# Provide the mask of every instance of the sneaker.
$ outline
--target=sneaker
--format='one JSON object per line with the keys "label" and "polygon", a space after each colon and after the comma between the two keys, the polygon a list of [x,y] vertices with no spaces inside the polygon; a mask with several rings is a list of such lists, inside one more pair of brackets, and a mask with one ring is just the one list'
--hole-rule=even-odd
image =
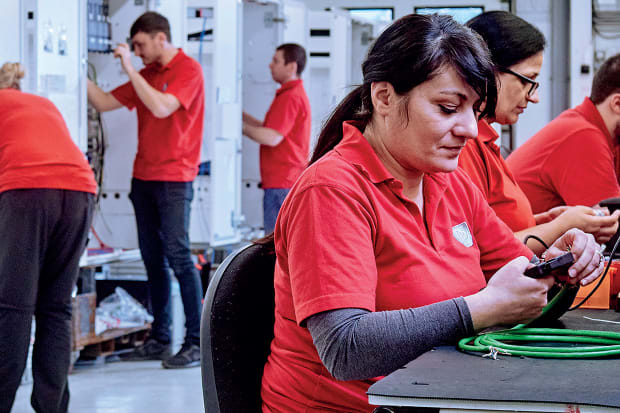
{"label": "sneaker", "polygon": [[200,348],[198,345],[185,343],[177,354],[163,361],[162,364],[163,368],[173,369],[195,367],[200,366],[200,360],[201,356],[200,352]]}
{"label": "sneaker", "polygon": [[123,361],[132,361],[155,360],[164,360],[170,357],[172,353],[170,344],[165,344],[153,339],[149,339],[142,345],[137,347],[131,352],[122,354],[118,357]]}

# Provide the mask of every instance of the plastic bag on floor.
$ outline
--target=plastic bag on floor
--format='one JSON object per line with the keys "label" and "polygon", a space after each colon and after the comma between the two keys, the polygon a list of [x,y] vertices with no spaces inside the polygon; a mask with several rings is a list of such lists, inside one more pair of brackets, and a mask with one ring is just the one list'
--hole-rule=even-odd
{"label": "plastic bag on floor", "polygon": [[138,327],[153,321],[153,317],[147,311],[142,304],[132,297],[127,291],[120,287],[116,287],[114,293],[102,300],[96,310],[95,327],[95,334],[99,335],[104,331],[109,329],[120,328]]}

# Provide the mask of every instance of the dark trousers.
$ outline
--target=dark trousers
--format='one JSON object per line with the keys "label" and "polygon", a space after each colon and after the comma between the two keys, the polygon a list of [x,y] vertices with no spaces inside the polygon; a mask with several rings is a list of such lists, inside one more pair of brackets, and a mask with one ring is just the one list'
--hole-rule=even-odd
{"label": "dark trousers", "polygon": [[130,196],[135,212],[140,250],[147,271],[153,315],[152,338],[164,343],[171,343],[171,280],[168,268],[172,269],[179,283],[186,321],[185,323],[186,331],[185,342],[199,345],[200,335],[200,321],[202,292],[201,281],[197,270],[192,260],[189,245],[189,228],[190,206],[193,196],[192,182],[143,181],[133,178]]}
{"label": "dark trousers", "polygon": [[71,291],[78,277],[79,259],[85,247],[92,216],[94,198],[92,194],[75,191],[47,189],[9,190],[0,194],[0,413],[10,412],[25,367],[30,342],[32,317],[36,318],[36,330],[32,358],[33,388],[31,402],[36,412],[63,413],[67,411],[69,396],[67,376],[70,367],[71,339]]}

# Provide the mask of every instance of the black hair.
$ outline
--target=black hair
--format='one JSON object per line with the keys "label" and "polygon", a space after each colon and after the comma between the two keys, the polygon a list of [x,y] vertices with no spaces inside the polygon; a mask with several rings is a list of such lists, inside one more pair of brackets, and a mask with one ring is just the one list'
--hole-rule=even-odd
{"label": "black hair", "polygon": [[279,50],[283,52],[284,60],[285,64],[293,62],[297,62],[297,76],[301,75],[305,67],[306,63],[306,52],[304,48],[300,45],[293,43],[286,43],[277,47],[276,50]]}
{"label": "black hair", "polygon": [[509,12],[503,11],[489,11],[481,14],[469,20],[466,25],[478,33],[486,42],[494,64],[499,68],[507,68],[544,50],[546,43],[544,36],[536,27],[519,17]]}
{"label": "black hair", "polygon": [[609,96],[614,93],[620,93],[620,54],[611,57],[603,63],[594,76],[592,85],[592,89],[590,98],[594,104],[598,104],[604,101]]}
{"label": "black hair", "polygon": [[347,95],[326,121],[320,134],[310,163],[317,161],[343,139],[342,123],[351,119],[362,132],[372,118],[371,83],[385,81],[392,85],[396,93],[403,96],[417,86],[439,74],[449,67],[453,68],[458,74],[478,95],[480,99],[478,103],[485,102],[482,116],[495,112],[497,89],[493,67],[484,41],[473,31],[459,24],[448,15],[422,15],[410,14],[395,21],[379,36],[371,47],[362,65],[363,83]]}
{"label": "black hair", "polygon": [[164,33],[168,41],[171,42],[170,26],[167,18],[160,14],[152,11],[150,11],[141,15],[132,25],[130,29],[130,38],[133,38],[139,31],[153,36],[159,32]]}

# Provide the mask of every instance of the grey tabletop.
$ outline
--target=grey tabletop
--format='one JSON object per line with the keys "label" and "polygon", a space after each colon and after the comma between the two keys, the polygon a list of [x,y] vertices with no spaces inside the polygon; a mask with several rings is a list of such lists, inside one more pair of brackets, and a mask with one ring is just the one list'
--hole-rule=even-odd
{"label": "grey tabletop", "polygon": [[[499,355],[497,359],[484,358],[479,354],[462,353],[453,346],[442,346],[428,352],[371,386],[368,395],[400,399],[467,400],[471,401],[556,403],[620,408],[620,358],[594,359],[540,359]],[[609,310],[578,310],[568,313],[547,327],[611,331],[620,332],[620,313]],[[399,403],[390,404],[381,403],[388,406],[403,405]]]}

